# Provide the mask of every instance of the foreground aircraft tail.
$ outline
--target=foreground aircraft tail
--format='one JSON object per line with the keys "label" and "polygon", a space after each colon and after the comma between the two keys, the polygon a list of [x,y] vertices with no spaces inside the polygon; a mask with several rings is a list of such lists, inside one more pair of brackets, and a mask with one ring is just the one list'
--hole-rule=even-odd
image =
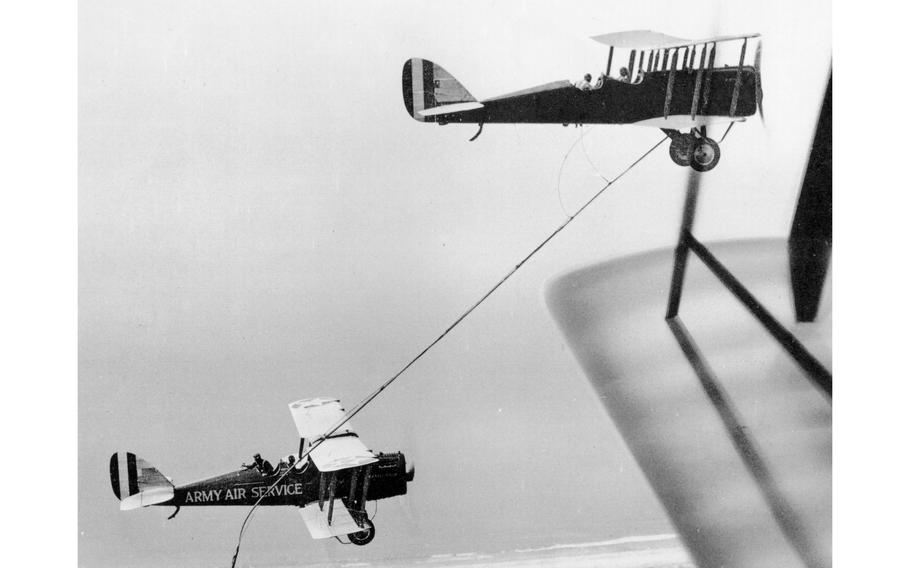
{"label": "foreground aircraft tail", "polygon": [[126,510],[135,509],[140,507],[163,503],[171,500],[174,495],[174,487],[171,481],[146,461],[129,452],[119,452],[112,455],[110,461],[110,473],[112,488],[115,495],[121,501],[120,510]]}
{"label": "foreground aircraft tail", "polygon": [[403,98],[408,113],[416,120],[423,122],[437,122],[436,115],[449,112],[483,107],[450,73],[440,66],[428,60],[413,58],[405,62],[402,77]]}

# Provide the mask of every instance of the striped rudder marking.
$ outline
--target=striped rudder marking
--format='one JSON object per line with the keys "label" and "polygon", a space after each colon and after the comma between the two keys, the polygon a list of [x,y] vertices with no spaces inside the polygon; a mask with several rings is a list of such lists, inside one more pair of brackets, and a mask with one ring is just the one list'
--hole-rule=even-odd
{"label": "striped rudder marking", "polygon": [[[434,119],[421,116],[420,111],[432,107],[432,88],[433,82],[432,63],[418,58],[413,58],[405,62],[402,78],[403,96],[407,111],[416,120],[423,122],[431,121]],[[427,92],[425,85],[431,86],[431,90]]]}
{"label": "striped rudder marking", "polygon": [[137,459],[134,453],[126,452],[119,452],[112,455],[110,461],[110,476],[112,488],[115,495],[119,500],[139,493],[139,472],[137,466]]}

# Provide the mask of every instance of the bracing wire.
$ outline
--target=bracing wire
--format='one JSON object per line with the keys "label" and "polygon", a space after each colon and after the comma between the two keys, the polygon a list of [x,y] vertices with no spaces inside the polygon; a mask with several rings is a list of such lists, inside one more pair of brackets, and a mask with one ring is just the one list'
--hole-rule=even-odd
{"label": "bracing wire", "polygon": [[568,213],[563,202],[561,192],[561,182],[563,170],[568,158],[574,149],[582,140],[588,131],[587,132],[583,126],[578,139],[577,138],[565,153],[559,168],[557,178],[556,191],[560,207],[565,215],[568,216]]}
{"label": "bracing wire", "polygon": [[583,153],[589,165],[600,178],[604,181],[608,183],[611,181],[603,175],[595,165],[590,157],[586,148],[584,141],[582,139],[581,144]]}
{"label": "bracing wire", "polygon": [[[527,262],[596,200],[610,187],[636,166],[663,143],[669,137],[665,136],[614,178],[610,180],[519,262],[478,300],[465,311],[435,339],[427,345],[394,374],[384,382],[375,390],[349,411],[321,436],[315,440],[301,456],[299,463],[357,414],[444,338],[499,288]],[[261,495],[248,512],[242,524],[231,566],[235,568],[245,530],[254,512],[260,505],[262,501],[294,468],[290,466],[283,474],[279,476],[266,492]]]}

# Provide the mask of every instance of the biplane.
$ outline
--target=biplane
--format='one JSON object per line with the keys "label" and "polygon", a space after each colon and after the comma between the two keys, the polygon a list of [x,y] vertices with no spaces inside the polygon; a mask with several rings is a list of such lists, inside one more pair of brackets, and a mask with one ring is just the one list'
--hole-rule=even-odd
{"label": "biplane", "polygon": [[345,417],[339,400],[314,398],[289,403],[289,407],[300,437],[297,459],[292,454],[275,468],[263,460],[240,469],[184,485],[178,486],[143,459],[130,452],[119,452],[112,455],[110,461],[110,475],[113,492],[120,501],[120,510],[128,510],[157,505],[177,507],[169,518],[176,516],[182,506],[297,506],[313,539],[346,537],[353,544],[366,545],[375,537],[375,527],[366,510],[367,502],[407,494],[407,484],[414,479],[414,468],[407,469],[403,453],[375,453],[367,449],[347,421],[317,446],[312,443]]}
{"label": "biplane", "polygon": [[[479,101],[444,68],[429,60],[413,58],[405,62],[402,77],[403,96],[406,109],[415,120],[443,125],[450,123],[477,123],[479,128],[472,141],[480,135],[486,123],[583,124],[631,124],[661,128],[671,139],[670,157],[676,164],[702,171],[712,170],[720,160],[719,143],[707,136],[706,125],[741,122],[763,110],[760,68],[761,48],[759,34],[716,37],[698,40],[687,40],[645,30],[606,34],[591,38],[610,47],[605,70],[594,85],[587,81],[577,84],[562,80]],[[738,64],[724,64],[717,46],[741,41]],[[616,49],[628,52],[628,63],[617,71],[613,63]],[[746,58],[750,40],[754,40],[750,66]]]}

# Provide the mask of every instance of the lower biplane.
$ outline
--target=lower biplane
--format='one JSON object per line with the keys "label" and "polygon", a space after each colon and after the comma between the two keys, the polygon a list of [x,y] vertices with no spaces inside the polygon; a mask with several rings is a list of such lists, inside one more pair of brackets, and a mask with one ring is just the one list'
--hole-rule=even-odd
{"label": "lower biplane", "polygon": [[[593,39],[610,47],[605,71],[593,85],[587,80],[578,84],[562,80],[479,101],[449,73],[438,64],[416,57],[405,62],[402,77],[404,103],[409,114],[419,122],[452,123],[478,123],[479,129],[471,140],[478,138],[486,123],[591,124],[631,124],[661,128],[671,139],[670,156],[676,164],[691,167],[697,171],[708,171],[716,166],[720,158],[719,144],[707,136],[706,125],[741,122],[761,111],[762,97],[760,74],[760,41],[754,44],[751,66],[745,63],[749,39],[759,38],[759,34],[718,37],[691,41],[649,31],[630,31],[597,36]],[[718,58],[718,44],[742,41],[738,62],[735,66],[725,65]],[[629,51],[628,65],[612,76],[614,47]]]}
{"label": "lower biplane", "polygon": [[301,438],[296,461],[293,454],[275,468],[257,457],[256,464],[179,487],[144,460],[129,452],[114,453],[110,460],[110,474],[113,491],[120,501],[121,511],[156,505],[176,507],[171,519],[185,506],[297,506],[313,539],[346,536],[352,544],[366,545],[375,537],[375,528],[366,511],[367,502],[407,494],[407,482],[413,481],[414,468],[407,469],[403,453],[372,453],[352,430],[349,420],[318,445],[312,444],[344,418],[344,411],[338,400],[316,398],[292,402],[289,407]]}

